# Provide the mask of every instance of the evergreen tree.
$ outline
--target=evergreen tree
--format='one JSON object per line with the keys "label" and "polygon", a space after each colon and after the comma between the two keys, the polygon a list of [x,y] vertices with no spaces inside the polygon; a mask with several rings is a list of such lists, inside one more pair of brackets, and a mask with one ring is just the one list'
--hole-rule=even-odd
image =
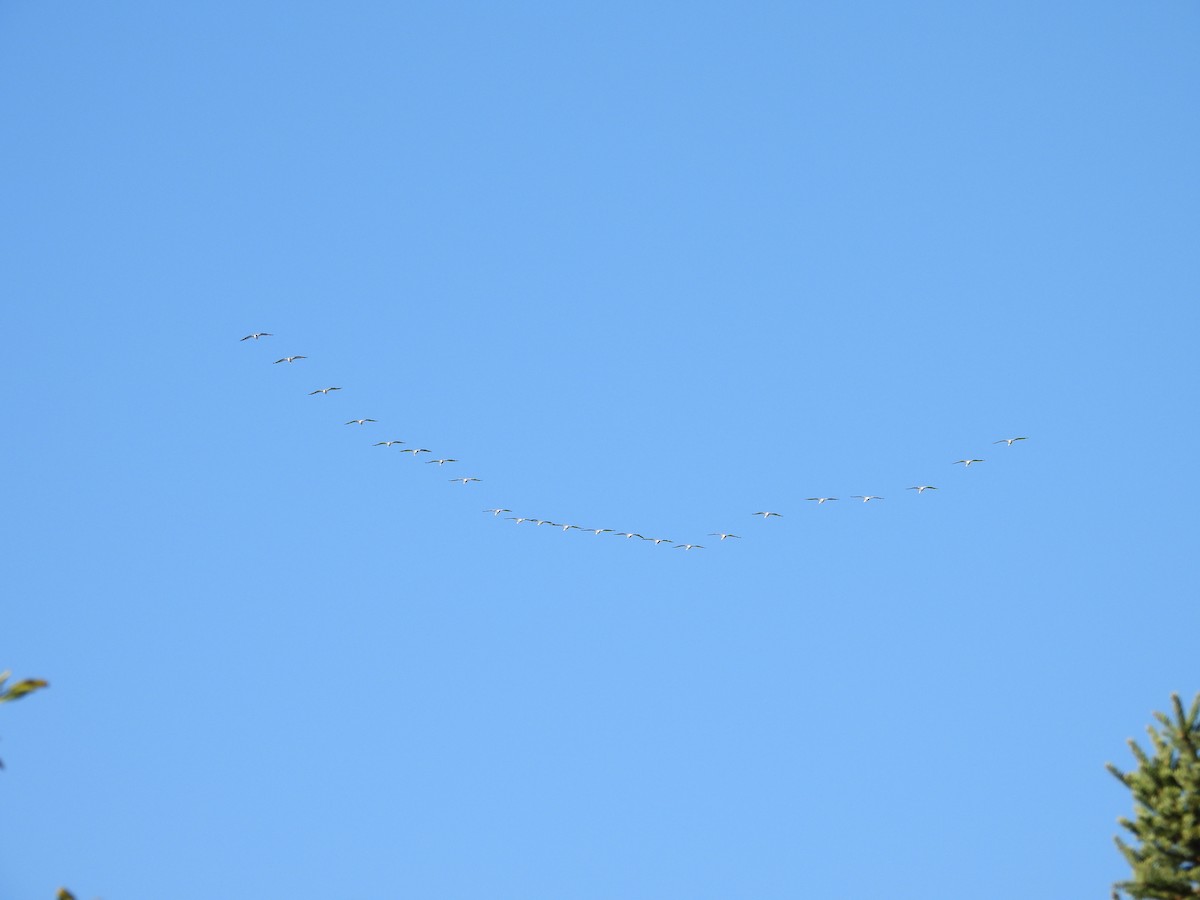
{"label": "evergreen tree", "polygon": [[1200,693],[1186,713],[1178,695],[1172,694],[1174,718],[1155,711],[1160,728],[1148,727],[1154,753],[1147,755],[1132,738],[1128,743],[1138,763],[1137,771],[1125,774],[1109,762],[1107,769],[1132,791],[1135,804],[1135,821],[1121,817],[1118,822],[1133,835],[1141,845],[1134,847],[1117,837],[1116,844],[1133,869],[1133,879],[1116,885],[1112,896],[1117,899],[1122,891],[1136,900],[1195,900],[1200,897]]}

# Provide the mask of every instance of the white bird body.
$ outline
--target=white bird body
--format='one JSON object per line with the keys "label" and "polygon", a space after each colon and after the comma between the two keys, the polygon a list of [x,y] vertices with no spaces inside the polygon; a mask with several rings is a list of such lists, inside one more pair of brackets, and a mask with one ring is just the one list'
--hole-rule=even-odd
{"label": "white bird body", "polygon": [[960,459],[952,464],[962,464],[968,468],[974,463],[978,463],[986,460],[980,459]]}
{"label": "white bird body", "polygon": [[928,485],[921,485],[917,486],[913,486],[906,489],[912,490],[916,490],[919,495],[925,491],[930,489],[934,490],[938,489],[934,486]]}
{"label": "white bird body", "polygon": [[875,495],[852,495],[852,499],[861,499],[864,503],[868,502],[872,500],[886,499],[882,497]]}
{"label": "white bird body", "polygon": [[380,446],[391,447],[391,446],[405,443],[404,441],[396,440],[389,440],[376,443],[372,446]]}
{"label": "white bird body", "polygon": [[420,453],[431,453],[431,450],[424,448],[404,448],[399,452],[406,453],[412,453],[415,459]]}
{"label": "white bird body", "polygon": [[297,360],[304,359],[308,357],[299,355],[297,356],[292,356],[279,359],[274,362],[274,364],[285,363],[292,363]]}
{"label": "white bird body", "polygon": [[835,497],[810,497],[805,500],[814,501],[820,505],[828,501],[835,501],[839,499]]}
{"label": "white bird body", "polygon": [[344,425],[363,425],[370,422],[371,423],[377,422],[377,420],[370,418],[365,418],[361,419],[357,419],[348,421]]}
{"label": "white bird body", "polygon": [[318,394],[328,394],[329,392],[341,390],[343,388],[337,387],[328,387],[328,388],[316,390],[309,393],[310,396]]}
{"label": "white bird body", "polygon": [[455,482],[460,483],[465,485],[472,482],[479,482],[482,480],[477,478],[471,477],[466,477],[462,478],[458,478],[450,479],[451,482]]}
{"label": "white bird body", "polygon": [[506,512],[511,512],[511,509],[501,508],[490,508],[482,511],[491,513],[495,516],[497,516],[501,513]]}
{"label": "white bird body", "polygon": [[244,337],[239,340],[243,341],[251,339],[257,340],[262,337],[267,336],[274,336],[270,333],[254,333]]}
{"label": "white bird body", "polygon": [[758,516],[762,516],[766,519],[773,516],[777,517],[781,517],[781,514],[777,512],[764,511],[760,511],[753,514],[753,515]]}
{"label": "white bird body", "polygon": [[687,550],[700,549],[704,549],[703,545],[680,544],[673,549],[683,549]]}
{"label": "white bird body", "polygon": [[1014,442],[1018,441],[1027,440],[1027,437],[1015,437],[998,440],[993,442],[995,444],[1004,443],[1008,446],[1011,446]]}
{"label": "white bird body", "polygon": [[728,533],[710,533],[709,537],[710,536],[718,536],[722,541],[728,538],[740,539],[739,535]]}
{"label": "white bird body", "polygon": [[428,461],[424,464],[438,464],[439,466],[448,463],[457,462],[458,460],[450,458],[446,458],[442,459],[437,459]]}
{"label": "white bird body", "polygon": [[602,528],[596,529],[583,529],[595,535],[599,535],[605,533],[611,533],[614,531],[612,529]]}
{"label": "white bird body", "polygon": [[655,538],[651,538],[647,539],[658,545],[662,543],[674,543],[674,541],[669,539]]}
{"label": "white bird body", "polygon": [[618,536],[621,536],[627,539],[630,539],[636,537],[644,540],[648,539],[637,533],[614,533]]}

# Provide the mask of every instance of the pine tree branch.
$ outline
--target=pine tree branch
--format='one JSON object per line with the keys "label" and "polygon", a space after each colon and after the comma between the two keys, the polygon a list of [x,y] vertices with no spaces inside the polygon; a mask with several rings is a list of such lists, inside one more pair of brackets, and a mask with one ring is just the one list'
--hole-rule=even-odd
{"label": "pine tree branch", "polygon": [[1149,754],[1131,739],[1127,742],[1138,764],[1136,771],[1124,772],[1109,762],[1107,770],[1130,789],[1135,808],[1135,821],[1122,817],[1117,821],[1141,843],[1133,847],[1118,838],[1113,839],[1133,871],[1133,879],[1114,885],[1114,898],[1124,894],[1133,900],[1187,900],[1200,897],[1200,751],[1200,693],[1186,712],[1178,695],[1171,694],[1171,717],[1159,711],[1152,714],[1156,724],[1147,729],[1151,744]]}

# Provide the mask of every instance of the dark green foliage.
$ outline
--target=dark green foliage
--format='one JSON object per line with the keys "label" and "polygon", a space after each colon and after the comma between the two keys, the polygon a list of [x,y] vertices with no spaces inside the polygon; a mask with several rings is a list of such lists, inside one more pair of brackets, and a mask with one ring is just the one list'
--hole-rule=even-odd
{"label": "dark green foliage", "polygon": [[0,703],[16,700],[34,691],[49,686],[47,681],[40,679],[26,679],[15,683],[9,687],[5,687],[10,671],[0,672]]}
{"label": "dark green foliage", "polygon": [[1116,844],[1133,869],[1133,880],[1116,884],[1115,898],[1121,890],[1137,900],[1193,900],[1200,897],[1200,693],[1186,713],[1178,695],[1171,696],[1174,718],[1157,711],[1154,715],[1160,727],[1148,727],[1153,753],[1147,754],[1133,739],[1128,742],[1139,766],[1136,771],[1124,773],[1109,762],[1107,769],[1132,791],[1135,803],[1135,821],[1121,817],[1118,822],[1137,839],[1139,846],[1130,846],[1118,836]]}
{"label": "dark green foliage", "polygon": [[[25,679],[6,688],[5,685],[11,673],[7,670],[0,672],[0,703],[13,701],[25,696],[30,693],[48,686],[48,682],[41,679]],[[0,760],[0,768],[3,768],[3,762]]]}

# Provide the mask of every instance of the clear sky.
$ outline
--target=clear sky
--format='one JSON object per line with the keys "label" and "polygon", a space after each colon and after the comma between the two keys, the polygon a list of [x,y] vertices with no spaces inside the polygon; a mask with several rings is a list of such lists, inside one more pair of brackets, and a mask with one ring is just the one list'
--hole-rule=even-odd
{"label": "clear sky", "polygon": [[[1200,8],[1195,2],[500,3],[8,2],[0,4],[0,223],[4,412],[0,665],[52,687],[0,712],[0,898],[50,898],[58,885],[104,900],[385,897],[476,900],[816,898],[1027,900],[1097,897],[1128,871],[1110,842],[1130,797],[1104,770],[1175,692],[1199,691],[1196,502]],[[703,551],[511,522],[491,508],[704,545]],[[390,438],[461,461],[440,467],[372,443]]]}

